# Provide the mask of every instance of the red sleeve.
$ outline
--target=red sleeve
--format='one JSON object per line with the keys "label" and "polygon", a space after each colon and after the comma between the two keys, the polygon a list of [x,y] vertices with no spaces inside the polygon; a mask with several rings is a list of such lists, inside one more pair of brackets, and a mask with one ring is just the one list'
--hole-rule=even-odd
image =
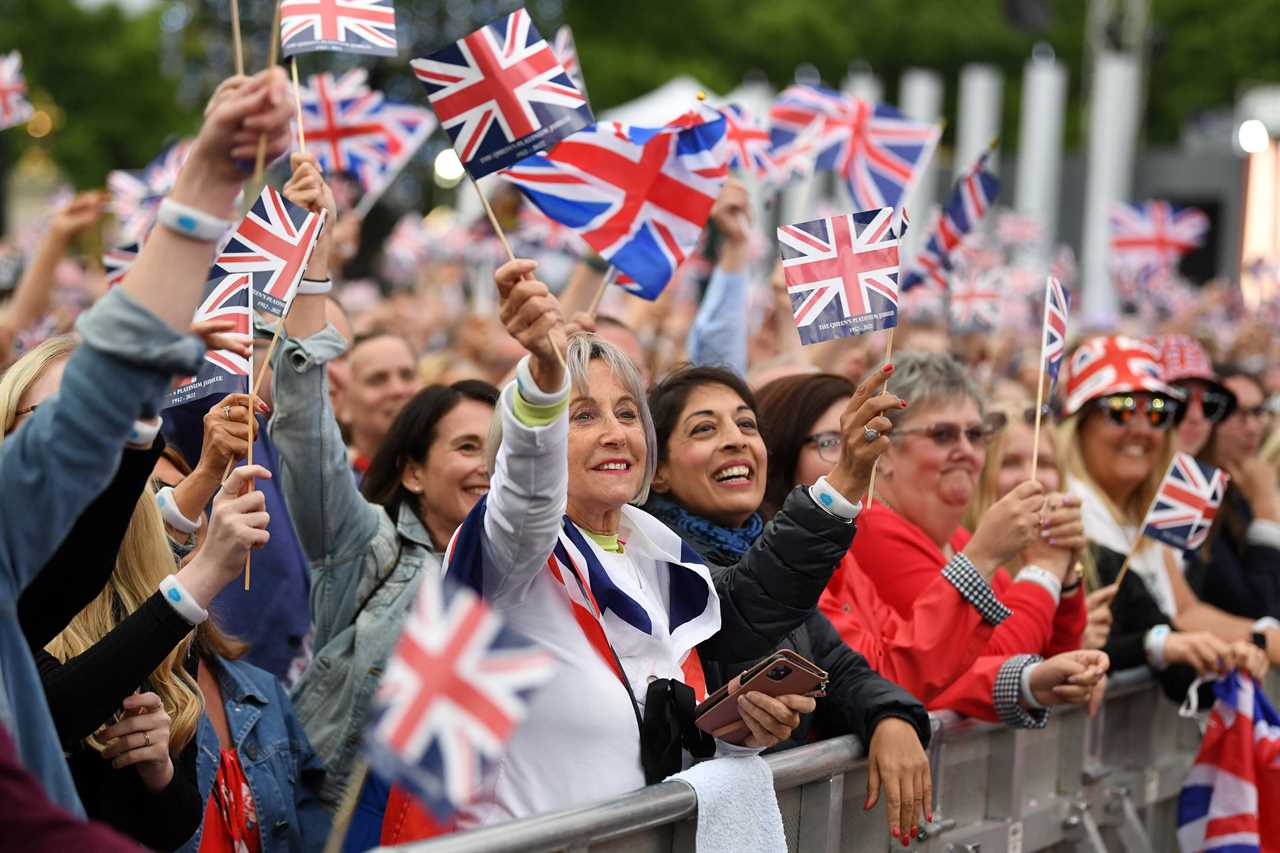
{"label": "red sleeve", "polygon": [[1052,595],[1039,584],[1031,582],[1014,582],[1003,569],[998,569],[991,579],[993,589],[999,598],[1013,613],[996,628],[986,649],[986,654],[1004,656],[1023,653],[1042,654],[1052,636],[1056,607]]}
{"label": "red sleeve", "polygon": [[942,552],[922,530],[882,503],[876,503],[859,515],[851,551],[866,575],[873,583],[881,599],[901,616],[909,618],[914,600],[938,577],[946,561]]}
{"label": "red sleeve", "polygon": [[994,706],[994,685],[1001,666],[1005,663],[1006,657],[997,655],[988,655],[978,658],[974,665],[933,701],[926,701],[928,710],[952,710],[964,716],[996,723],[1001,722]]}
{"label": "red sleeve", "polygon": [[940,575],[914,601],[910,618],[903,619],[879,597],[875,583],[861,570],[858,561],[847,555],[838,568],[819,605],[848,646],[863,654],[881,675],[903,687],[926,703],[945,689],[970,666],[987,645],[993,629],[969,603],[963,599],[952,583]]}
{"label": "red sleeve", "polygon": [[1043,654],[1047,658],[1063,652],[1082,648],[1082,637],[1087,624],[1086,596],[1081,585],[1073,594],[1064,595],[1059,605],[1054,619],[1052,635]]}

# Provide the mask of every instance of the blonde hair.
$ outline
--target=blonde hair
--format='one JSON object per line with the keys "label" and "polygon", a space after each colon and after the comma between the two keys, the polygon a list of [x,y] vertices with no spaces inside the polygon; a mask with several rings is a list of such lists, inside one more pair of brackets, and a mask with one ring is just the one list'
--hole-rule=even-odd
{"label": "blonde hair", "polygon": [[79,343],[73,336],[64,335],[47,339],[26,353],[9,367],[0,378],[0,444],[13,427],[21,398],[52,364],[69,357]]}
{"label": "blonde hair", "polygon": [[[166,538],[163,520],[152,492],[148,489],[139,497],[116,559],[111,579],[94,600],[75,616],[67,627],[47,645],[47,651],[62,662],[84,653],[117,627],[126,617],[140,608],[174,567],[174,560]],[[150,687],[160,697],[171,720],[170,751],[176,756],[194,736],[203,705],[197,682],[186,670],[185,663],[194,635],[189,633],[167,656],[149,677]],[[99,752],[106,746],[91,736],[85,741]]]}

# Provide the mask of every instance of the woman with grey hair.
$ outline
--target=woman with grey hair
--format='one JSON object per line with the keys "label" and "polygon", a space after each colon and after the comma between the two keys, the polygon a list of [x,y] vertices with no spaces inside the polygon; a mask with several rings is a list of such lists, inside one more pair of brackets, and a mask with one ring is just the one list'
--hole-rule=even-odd
{"label": "woman with grey hair", "polygon": [[[511,627],[552,652],[562,664],[550,685],[538,693],[505,753],[488,791],[463,810],[463,827],[535,814],[635,789],[680,769],[685,751],[697,757],[770,747],[786,739],[815,702],[807,695],[774,697],[752,692],[738,698],[737,709],[749,732],[737,745],[711,739],[690,726],[694,703],[706,694],[702,657],[739,662],[771,651],[780,636],[760,636],[740,613],[735,592],[716,582],[696,552],[663,524],[633,504],[646,500],[658,456],[653,426],[637,369],[617,348],[594,336],[579,335],[567,340],[557,301],[531,274],[535,263],[516,259],[496,271],[501,317],[509,332],[529,351],[498,401],[501,432],[488,495],[470,514],[451,542],[445,575],[480,591]],[[862,453],[867,468],[885,442]]]}

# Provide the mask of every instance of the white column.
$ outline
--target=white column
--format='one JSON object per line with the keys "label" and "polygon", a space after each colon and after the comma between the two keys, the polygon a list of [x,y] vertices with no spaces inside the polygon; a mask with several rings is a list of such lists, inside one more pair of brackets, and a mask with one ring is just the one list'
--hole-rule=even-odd
{"label": "white column", "polygon": [[1089,117],[1088,157],[1083,218],[1083,258],[1081,269],[1084,290],[1085,322],[1093,324],[1110,324],[1117,318],[1118,302],[1111,282],[1109,266],[1109,213],[1114,202],[1127,200],[1131,192],[1140,98],[1141,71],[1138,59],[1131,55],[1105,50],[1096,54]]}
{"label": "white column", "polygon": [[[953,173],[957,176],[970,166],[1000,132],[1002,107],[1002,73],[997,67],[988,64],[975,63],[964,66],[961,71],[959,95],[959,111],[956,140],[956,152]],[[997,156],[993,155],[988,162],[992,171],[998,171]]]}
{"label": "white column", "polygon": [[1019,213],[1038,222],[1041,227],[1041,239],[1036,245],[1027,247],[1027,258],[1045,263],[1056,240],[1061,178],[1063,133],[1068,76],[1066,68],[1056,60],[1048,46],[1037,45],[1024,68],[1014,206]]}
{"label": "white column", "polygon": [[[907,117],[917,121],[936,123],[941,117],[945,85],[940,74],[924,68],[909,68],[904,72],[900,82],[900,109]],[[927,239],[930,212],[937,201],[937,187],[940,171],[935,148],[935,153],[902,203],[911,216],[914,227],[908,233],[902,248],[903,259],[912,259]]]}

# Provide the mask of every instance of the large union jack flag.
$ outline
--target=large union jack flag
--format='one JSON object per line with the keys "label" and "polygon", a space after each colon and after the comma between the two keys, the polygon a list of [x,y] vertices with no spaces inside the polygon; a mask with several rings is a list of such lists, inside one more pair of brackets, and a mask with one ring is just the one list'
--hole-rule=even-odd
{"label": "large union jack flag", "polygon": [[175,185],[180,171],[190,153],[192,140],[183,138],[167,146],[144,169],[135,171],[115,170],[108,173],[107,186],[112,198],[110,208],[120,222],[119,238],[126,243],[141,242],[153,226],[159,206]]}
{"label": "large union jack flag", "polygon": [[108,250],[102,257],[102,262],[108,287],[113,287],[120,284],[136,260],[141,248],[141,243],[131,243]]}
{"label": "large union jack flag", "polygon": [[309,151],[317,156],[321,169],[327,173],[349,173],[356,176],[365,192],[380,192],[422,145],[435,127],[435,121],[429,110],[389,100],[367,86],[367,70],[358,67],[336,77],[328,73],[313,75],[300,89],[304,132]]}
{"label": "large union jack flag", "polygon": [[549,45],[543,40],[524,9],[519,9],[429,56],[412,62],[415,74],[427,89],[429,102],[451,138],[462,162],[473,177],[481,177],[509,166],[551,145],[594,122],[589,105]]}
{"label": "large union jack flag", "polygon": [[385,56],[395,55],[397,51],[395,14],[391,0],[282,0],[280,5],[281,47],[284,56],[320,51],[334,51]]}
{"label": "large union jack flag", "polygon": [[846,96],[827,88],[809,84],[793,84],[783,91],[770,110],[770,131],[773,147],[780,148],[815,122],[819,123],[816,168],[834,171],[845,179],[856,209],[897,208],[931,156],[940,136],[939,126],[910,120],[892,107]]}
{"label": "large union jack flag", "polygon": [[892,228],[893,210],[887,207],[779,227],[778,232],[783,270],[801,340],[807,344],[889,328],[897,324],[899,256],[899,242]]}
{"label": "large union jack flag", "polygon": [[251,276],[253,287],[253,308],[279,316],[285,316],[324,224],[325,212],[313,213],[288,201],[271,186],[267,186],[214,262],[214,270],[224,275],[242,273]]}
{"label": "large union jack flag", "polygon": [[446,580],[441,583],[429,578],[423,581],[378,689],[370,719],[366,745],[371,765],[387,778],[394,779],[412,789],[440,822],[450,821],[457,809],[475,798],[523,716],[531,695],[554,674],[553,656],[503,625],[502,621],[471,588]]}
{"label": "large union jack flag", "polygon": [[1175,270],[1182,255],[1202,245],[1209,228],[1209,218],[1203,211],[1192,207],[1177,207],[1162,199],[1135,204],[1117,203],[1110,214],[1112,264],[1123,270],[1152,269],[1166,276]]}
{"label": "large union jack flag", "polygon": [[[170,393],[164,408],[176,407],[209,396],[248,392],[250,365],[248,360],[229,350],[211,350],[206,352],[204,363],[196,376],[187,379]],[[194,314],[193,322],[217,319],[235,321],[235,326],[230,332],[246,335],[250,334],[250,304],[249,287],[252,276],[242,273],[228,275],[213,267],[206,285],[205,298]]]}
{"label": "large union jack flag", "polygon": [[546,153],[525,159],[504,173],[546,215],[574,230],[597,252],[636,284],[632,293],[655,300],[696,244],[727,174],[724,118],[700,116],[686,116],[663,128],[638,128],[614,122],[601,123],[571,136]]}
{"label": "large union jack flag", "polygon": [[1187,453],[1177,452],[1146,516],[1143,529],[1145,535],[1182,550],[1193,551],[1199,548],[1207,537],[1229,482],[1229,475],[1213,466],[1200,462]]}
{"label": "large union jack flag", "polygon": [[769,134],[748,109],[740,105],[730,104],[720,110],[726,122],[725,136],[728,149],[728,168],[751,174],[762,180],[773,178],[774,164],[770,149]]}
{"label": "large union jack flag", "polygon": [[0,55],[0,131],[26,122],[32,115],[33,109],[26,96],[27,86],[22,71],[22,57],[18,51],[14,50],[5,55]]}
{"label": "large union jack flag", "polygon": [[953,255],[967,236],[971,234],[995,201],[1000,189],[1000,180],[985,167],[993,149],[988,148],[956,182],[951,197],[938,216],[925,247],[916,260],[916,268],[909,271],[903,278],[902,287],[907,291],[927,281],[945,289],[948,284],[947,274],[953,267]]}
{"label": "large union jack flag", "polygon": [[1057,278],[1049,275],[1046,279],[1044,302],[1044,313],[1041,357],[1045,366],[1045,373],[1050,379],[1050,388],[1056,383],[1062,360],[1066,350],[1067,325],[1070,305],[1070,295]]}
{"label": "large union jack flag", "polygon": [[1215,701],[1197,758],[1185,779],[1177,804],[1178,843],[1183,853],[1266,853],[1280,849],[1280,760],[1280,715],[1268,700],[1260,683],[1237,670],[1214,684]]}

